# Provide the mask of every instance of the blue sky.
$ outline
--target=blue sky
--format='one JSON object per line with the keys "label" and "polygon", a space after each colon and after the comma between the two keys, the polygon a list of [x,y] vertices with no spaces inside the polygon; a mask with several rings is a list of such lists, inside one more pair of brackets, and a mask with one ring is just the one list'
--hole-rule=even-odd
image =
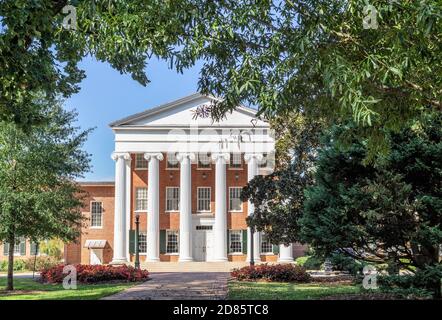
{"label": "blue sky", "polygon": [[89,56],[81,62],[80,67],[86,71],[86,78],[81,82],[81,91],[66,101],[65,105],[67,109],[75,108],[78,113],[78,125],[83,129],[95,127],[84,147],[91,156],[92,169],[82,180],[95,181],[114,180],[114,163],[110,156],[114,149],[114,138],[113,133],[108,124],[114,121],[127,116],[196,92],[200,65],[188,70],[183,75],[168,69],[167,62],[151,60],[146,70],[148,76],[151,81],[145,88],[128,75],[122,75],[107,64],[99,62]]}

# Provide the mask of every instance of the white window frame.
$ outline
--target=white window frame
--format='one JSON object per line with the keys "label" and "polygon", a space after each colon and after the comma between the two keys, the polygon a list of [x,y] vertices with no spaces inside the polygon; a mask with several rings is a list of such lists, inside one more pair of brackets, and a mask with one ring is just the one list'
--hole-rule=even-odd
{"label": "white window frame", "polygon": [[[148,170],[148,161],[145,159],[144,158],[144,154],[136,154],[135,157],[135,170]],[[140,161],[140,159],[137,158],[139,157],[140,155],[142,159],[144,159],[145,160],[141,160],[142,161],[146,163],[146,165],[147,166],[143,167],[138,166],[139,161]]]}
{"label": "white window frame", "polygon": [[[102,201],[96,201],[94,200],[90,202],[90,229],[102,229],[103,227],[103,205]],[[93,204],[95,203],[99,203],[101,212],[100,213],[101,217],[100,218],[100,225],[93,225],[93,220],[94,212],[93,208],[94,208]]]}
{"label": "white window frame", "polygon": [[[266,238],[267,238],[265,234],[261,234],[260,244],[261,254],[264,255],[274,255],[273,248],[273,244],[268,241]],[[263,250],[263,244],[267,242],[269,242],[270,244],[270,251]]]}
{"label": "white window frame", "polygon": [[[243,230],[229,230],[228,249],[229,254],[234,255],[239,255],[243,254]],[[240,251],[235,251],[233,252],[231,251],[232,235],[239,233],[240,237],[239,239],[240,247]]]}
{"label": "white window frame", "polygon": [[[197,170],[212,170],[212,164],[210,160],[211,154],[209,153],[198,153],[197,156]],[[207,156],[209,160],[209,162],[208,167],[201,167],[200,164],[200,160],[199,162],[200,155],[203,155],[201,154],[206,155],[207,155]]]}
{"label": "white window frame", "polygon": [[[212,193],[211,191],[211,187],[197,187],[197,212],[200,213],[206,213],[211,212],[211,197]],[[208,189],[209,191],[209,198],[207,199],[200,199],[200,189]],[[202,201],[206,200],[207,201],[208,199],[209,205],[209,210],[200,210],[200,200]]]}
{"label": "white window frame", "polygon": [[[166,231],[166,240],[165,249],[166,255],[179,255],[179,231],[177,230],[173,230],[169,229],[167,230]],[[176,234],[176,243],[177,251],[175,252],[168,252],[169,234],[170,234],[172,233]]]}
{"label": "white window frame", "polygon": [[169,164],[170,164],[169,161],[169,156],[172,155],[172,154],[168,153],[166,153],[166,170],[178,170],[180,169],[180,165],[178,160],[176,158],[176,154],[173,154],[174,155],[176,162],[177,166],[175,167],[170,167]]}
{"label": "white window frame", "polygon": [[[147,212],[148,208],[148,188],[144,187],[138,187],[136,188],[135,189],[135,212]],[[146,205],[144,210],[144,208],[138,208],[138,190],[141,190],[139,189],[144,189],[146,193],[146,198],[144,199],[140,199],[146,201]]]}
{"label": "white window frame", "polygon": [[[180,187],[176,186],[167,186],[166,189],[165,202],[166,200],[165,207],[165,212],[179,212],[180,193]],[[171,189],[176,189],[178,190],[177,199],[177,209],[168,209],[168,199],[169,201],[168,194],[168,190],[170,190]],[[176,199],[172,199],[171,201],[175,200]]]}
{"label": "white window frame", "polygon": [[145,244],[146,251],[142,252],[140,248],[139,254],[142,255],[147,255],[147,232],[145,231],[140,231],[139,234],[139,247],[141,247],[141,236],[143,236],[145,240],[146,241],[142,241],[146,243]]}
{"label": "white window frame", "polygon": [[229,187],[229,212],[243,212],[243,203],[239,197],[240,202],[240,206],[241,206],[239,210],[232,209],[232,196],[231,198],[232,193],[232,189],[239,189],[239,196],[240,196],[242,188],[243,187],[239,187],[235,186],[236,187]]}
{"label": "white window frame", "polygon": [[[242,153],[234,152],[235,153],[230,153],[229,160],[229,170],[243,170],[243,155]],[[241,167],[234,167],[232,166],[234,161],[234,157],[239,155],[241,161],[240,166]]]}
{"label": "white window frame", "polygon": [[[14,251],[13,255],[16,256],[22,256],[21,251],[21,243],[25,242],[25,256],[26,254],[26,239],[22,237],[19,237],[15,239]],[[18,249],[18,253],[17,251]]]}

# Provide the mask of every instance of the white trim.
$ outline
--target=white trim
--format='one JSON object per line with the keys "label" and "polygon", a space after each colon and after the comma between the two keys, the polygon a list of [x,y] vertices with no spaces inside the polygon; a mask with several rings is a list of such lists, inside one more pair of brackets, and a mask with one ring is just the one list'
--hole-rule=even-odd
{"label": "white trim", "polygon": [[[166,186],[165,189],[165,208],[164,212],[170,213],[179,212],[179,208],[180,198],[179,199],[180,191],[180,187],[178,186]],[[167,190],[172,188],[174,189],[178,189],[178,209],[176,210],[167,210],[167,206],[168,196],[167,198],[168,193]]]}
{"label": "white trim", "polygon": [[[91,200],[89,204],[90,208],[89,214],[90,216],[90,222],[89,229],[103,229],[104,227],[104,221],[103,217],[104,213],[103,206],[103,201]],[[101,212],[101,216],[100,220],[101,224],[100,226],[92,226],[92,207],[93,209],[92,203],[100,203]]]}
{"label": "white trim", "polygon": [[[211,205],[212,201],[212,187],[210,186],[201,186],[197,187],[197,206],[196,210],[197,214],[200,213],[212,213],[212,209]],[[209,201],[209,210],[198,210],[199,198],[199,189],[203,189],[203,188],[211,190],[210,191],[209,196],[210,194]],[[207,200],[206,198],[205,200]]]}
{"label": "white trim", "polygon": [[[242,255],[244,254],[243,249],[243,230],[239,229],[228,229],[229,231],[228,245],[227,252],[228,250],[228,255]],[[239,241],[241,244],[241,251],[239,252],[229,252],[230,250],[231,239],[232,231],[234,231],[239,232],[240,236],[240,240]]]}
{"label": "white trim", "polygon": [[229,209],[228,207],[228,212],[235,213],[242,213],[244,211],[243,202],[239,197],[239,199],[241,202],[241,209],[239,210],[231,210],[230,207],[231,194],[230,190],[233,189],[241,189],[244,187],[238,186],[232,186],[228,188],[229,190],[228,201]]}

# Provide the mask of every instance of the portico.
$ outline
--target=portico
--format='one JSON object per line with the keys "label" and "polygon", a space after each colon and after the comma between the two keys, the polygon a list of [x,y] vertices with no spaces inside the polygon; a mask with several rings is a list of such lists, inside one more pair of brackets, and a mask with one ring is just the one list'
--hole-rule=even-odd
{"label": "portico", "polygon": [[[253,204],[240,201],[239,195],[242,187],[257,174],[271,173],[274,154],[274,142],[267,122],[257,118],[253,109],[239,107],[219,123],[207,118],[194,118],[194,109],[209,103],[214,99],[196,94],[115,122],[111,126],[115,134],[115,151],[112,155],[115,165],[114,252],[112,263],[118,264],[130,262],[134,215],[139,214],[146,234],[142,245],[144,262],[171,261],[185,262],[198,261],[245,261],[250,259],[250,233],[244,219],[253,212]],[[293,261],[291,247],[272,246],[263,242],[263,235],[255,233],[253,253],[256,261],[269,258],[286,262]]]}

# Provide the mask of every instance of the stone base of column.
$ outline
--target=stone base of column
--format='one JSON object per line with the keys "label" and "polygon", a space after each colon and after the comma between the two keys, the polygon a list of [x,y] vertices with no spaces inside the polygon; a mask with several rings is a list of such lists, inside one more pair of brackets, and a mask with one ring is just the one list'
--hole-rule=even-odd
{"label": "stone base of column", "polygon": [[294,259],[292,258],[278,258],[278,262],[283,263],[293,263],[294,261]]}
{"label": "stone base of column", "polygon": [[113,259],[109,264],[113,266],[117,266],[126,265],[130,262],[127,261],[127,259]]}
{"label": "stone base of column", "polygon": [[227,262],[228,260],[228,258],[224,257],[218,257],[220,258],[215,258],[210,260],[210,262]]}
{"label": "stone base of column", "polygon": [[160,262],[160,258],[148,258],[147,257],[146,262]]}
{"label": "stone base of column", "polygon": [[179,257],[178,262],[192,262],[193,260],[193,258],[191,257],[182,257],[184,258]]}

